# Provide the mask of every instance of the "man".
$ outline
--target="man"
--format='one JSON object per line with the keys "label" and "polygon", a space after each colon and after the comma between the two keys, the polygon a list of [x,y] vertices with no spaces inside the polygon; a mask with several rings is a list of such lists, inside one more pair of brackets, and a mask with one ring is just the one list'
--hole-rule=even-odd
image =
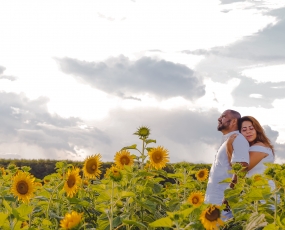
{"label": "man", "polygon": [[[235,163],[239,162],[245,167],[247,167],[249,163],[249,144],[247,140],[239,133],[238,128],[238,122],[241,116],[237,111],[231,110],[225,110],[218,119],[218,124],[217,129],[222,132],[223,136],[221,145],[218,150],[211,168],[206,192],[205,197],[205,203],[209,203],[219,205],[223,203],[224,196],[224,192],[229,186],[228,184],[219,182],[227,178],[233,177],[233,183],[235,183],[234,179],[234,175],[229,174],[228,172],[231,168],[230,164],[226,150],[226,142],[229,137],[233,134],[238,134],[233,143],[234,150],[232,156],[231,163]],[[231,212],[227,212],[223,211],[222,215],[225,216],[224,221],[228,218],[232,217]]]}

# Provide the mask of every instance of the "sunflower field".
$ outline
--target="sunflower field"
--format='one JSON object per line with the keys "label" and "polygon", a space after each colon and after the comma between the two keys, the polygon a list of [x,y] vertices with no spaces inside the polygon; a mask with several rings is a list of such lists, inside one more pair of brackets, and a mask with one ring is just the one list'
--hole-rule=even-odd
{"label": "sunflower field", "polygon": [[[168,150],[161,146],[153,147],[148,146],[156,144],[156,140],[149,138],[150,128],[142,126],[135,133],[142,143],[140,148],[135,144],[123,148],[114,155],[114,163],[102,177],[100,168],[102,164],[100,153],[87,157],[82,168],[77,167],[70,163],[56,162],[56,172],[46,176],[42,180],[34,177],[30,172],[32,168],[25,166],[17,167],[14,163],[0,169],[0,229],[7,230],[15,230],[24,229],[35,230],[58,229],[111,230],[115,229],[126,230],[156,229],[161,230],[175,229],[212,230],[220,229],[229,230],[245,230],[262,229],[266,230],[285,229],[285,210],[284,199],[285,169],[284,165],[269,164],[264,175],[255,175],[251,178],[246,178],[240,165],[234,165],[232,172],[238,175],[238,182],[233,189],[227,189],[224,194],[233,213],[233,218],[223,222],[222,210],[227,207],[204,203],[204,197],[209,172],[207,168],[196,169],[193,165],[185,162],[173,164],[174,172],[168,173],[162,169],[169,163]],[[268,181],[273,181],[276,188],[272,191]],[[229,183],[231,178],[227,178],[221,183]]]}

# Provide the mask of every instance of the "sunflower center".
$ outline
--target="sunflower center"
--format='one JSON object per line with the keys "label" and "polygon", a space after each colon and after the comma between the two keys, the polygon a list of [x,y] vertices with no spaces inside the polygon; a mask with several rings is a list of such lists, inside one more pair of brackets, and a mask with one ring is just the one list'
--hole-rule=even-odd
{"label": "sunflower center", "polygon": [[27,194],[29,190],[29,187],[27,182],[25,181],[19,181],[17,184],[17,192],[21,194],[22,195]]}
{"label": "sunflower center", "polygon": [[220,210],[216,208],[213,208],[215,209],[211,211],[211,210],[208,212],[206,212],[205,217],[206,219],[212,222],[217,220],[220,216]]}
{"label": "sunflower center", "polygon": [[131,162],[130,161],[129,157],[125,156],[124,156],[122,157],[121,157],[120,161],[122,165],[127,165]]}
{"label": "sunflower center", "polygon": [[195,204],[196,204],[200,201],[199,200],[197,197],[193,197],[192,199],[192,203]]}
{"label": "sunflower center", "polygon": [[198,173],[198,176],[201,178],[203,178],[205,174],[205,173],[206,172],[202,171]]}
{"label": "sunflower center", "polygon": [[67,182],[68,187],[71,188],[75,185],[76,179],[74,175],[70,175]]}
{"label": "sunflower center", "polygon": [[90,162],[88,162],[87,165],[86,169],[89,174],[94,174],[92,173],[96,172],[97,168],[97,162],[93,161],[95,162],[92,161]]}
{"label": "sunflower center", "polygon": [[149,130],[146,128],[142,128],[139,130],[139,134],[143,136],[145,136],[149,135]]}
{"label": "sunflower center", "polygon": [[163,157],[161,153],[159,152],[155,152],[154,154],[153,152],[152,158],[155,163],[157,163],[161,162],[161,161]]}

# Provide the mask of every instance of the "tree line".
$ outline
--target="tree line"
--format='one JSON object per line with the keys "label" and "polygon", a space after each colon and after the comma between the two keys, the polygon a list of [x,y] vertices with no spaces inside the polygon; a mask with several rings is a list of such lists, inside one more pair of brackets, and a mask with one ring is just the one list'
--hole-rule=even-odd
{"label": "tree line", "polygon": [[[30,173],[39,179],[43,179],[46,176],[56,172],[56,169],[55,164],[60,161],[56,160],[44,159],[37,159],[39,160],[33,159],[0,159],[0,167],[2,167],[7,168],[9,164],[14,164],[18,167],[20,168],[24,166],[30,167],[31,168]],[[176,165],[181,165],[187,162],[181,162],[179,163],[171,163],[167,164],[165,168],[163,170],[167,172],[168,173],[174,173]],[[103,162],[100,168],[101,172],[100,178],[101,180],[104,176],[106,170],[112,166],[113,162]],[[211,164],[204,164],[202,163],[198,164],[190,163],[186,163],[189,164],[193,166],[193,170],[196,170],[201,168],[205,168],[210,169]],[[60,160],[77,167],[82,168],[84,164],[84,161]]]}

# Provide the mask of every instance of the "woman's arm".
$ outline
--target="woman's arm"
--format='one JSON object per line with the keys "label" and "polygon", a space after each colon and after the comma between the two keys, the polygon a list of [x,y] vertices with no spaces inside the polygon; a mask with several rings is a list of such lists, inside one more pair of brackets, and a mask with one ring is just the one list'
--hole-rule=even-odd
{"label": "woman's arm", "polygon": [[248,171],[255,167],[262,159],[268,156],[268,154],[263,152],[259,152],[251,151],[249,152],[250,162],[248,167]]}

